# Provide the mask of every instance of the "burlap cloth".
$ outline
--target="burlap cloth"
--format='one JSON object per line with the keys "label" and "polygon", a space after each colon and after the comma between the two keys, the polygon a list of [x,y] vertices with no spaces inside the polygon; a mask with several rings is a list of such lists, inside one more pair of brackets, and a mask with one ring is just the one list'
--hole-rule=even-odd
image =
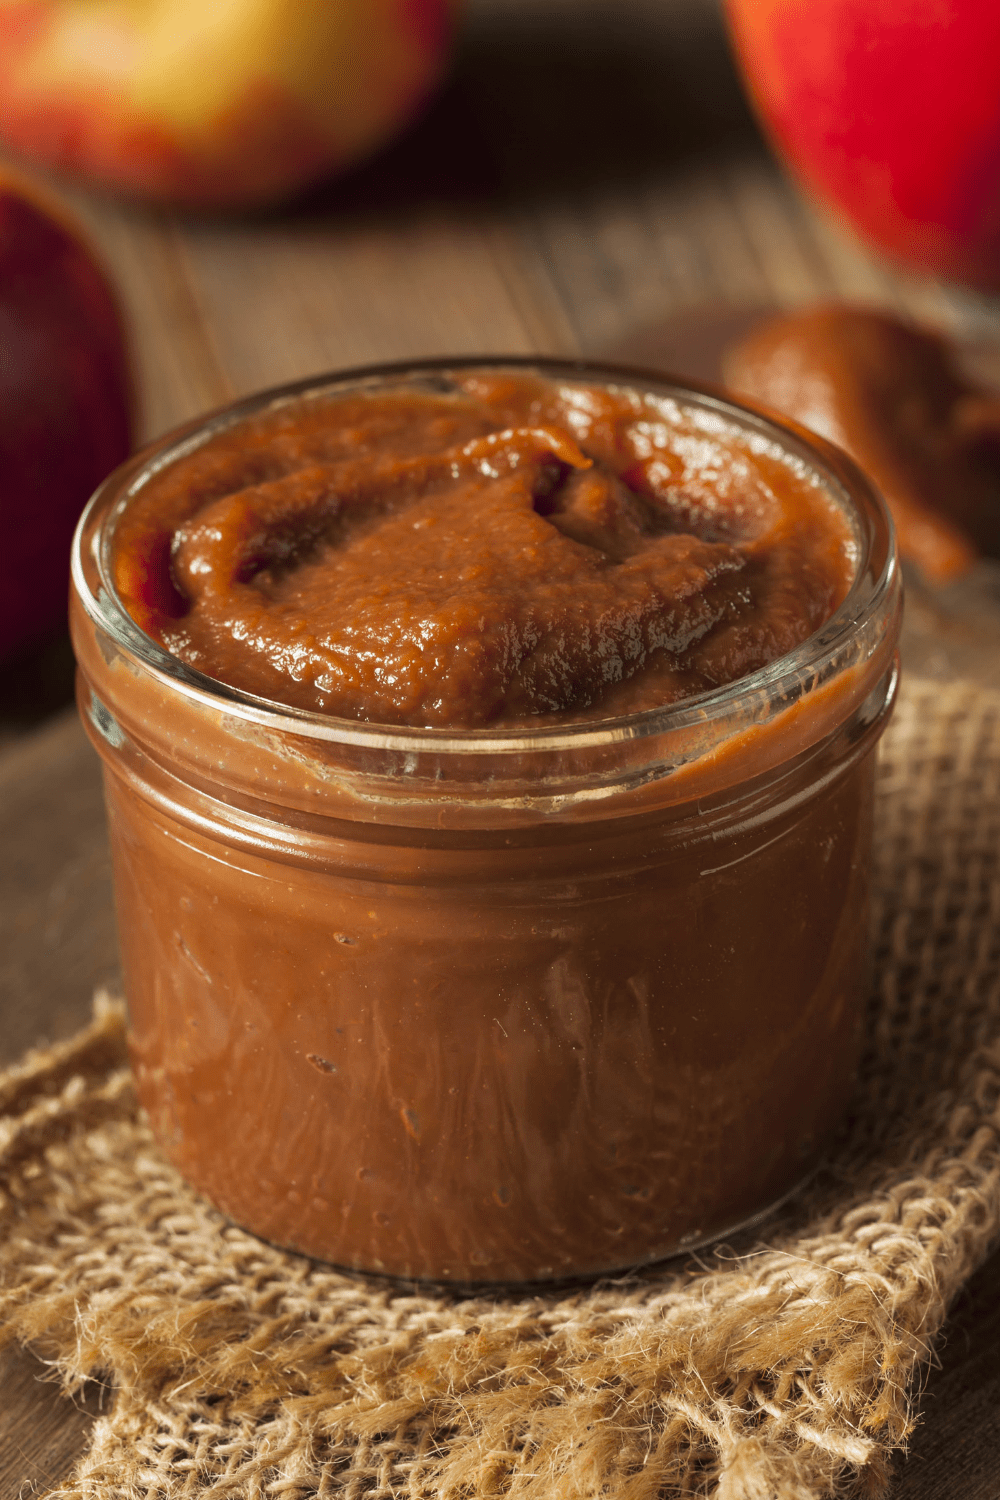
{"label": "burlap cloth", "polygon": [[1000,695],[915,681],[905,689],[882,755],[876,871],[877,965],[866,1064],[841,1145],[825,1172],[750,1244],[610,1283],[543,1294],[465,1297],[364,1281],[277,1251],[221,1220],[162,1161],[134,1104],[118,1007],[99,1003],[93,1027],[72,1042],[34,1055],[0,1078],[0,1338],[31,1341],[71,1386],[100,1373],[117,1391],[64,1495],[102,1497],[476,1497],[616,1497],[620,1500],[710,1494],[729,1500],[778,1500],[883,1489],[891,1450],[904,1443],[912,1422],[909,1393],[955,1291],[987,1253],[1000,1221]]}

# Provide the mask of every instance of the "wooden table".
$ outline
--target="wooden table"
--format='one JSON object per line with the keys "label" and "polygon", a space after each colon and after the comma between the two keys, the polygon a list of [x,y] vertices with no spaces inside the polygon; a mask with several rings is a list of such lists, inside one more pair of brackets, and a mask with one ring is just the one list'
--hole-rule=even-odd
{"label": "wooden table", "polygon": [[[287,211],[240,220],[185,219],[63,190],[92,233],[122,292],[133,330],[145,436],[254,388],[326,369],[438,353],[633,353],[648,363],[675,349],[682,319],[710,308],[792,304],[823,297],[855,297],[926,316],[973,337],[995,325],[998,307],[977,297],[895,275],[804,203],[779,174],[752,125],[732,71],[715,6],[708,0],[472,0],[454,79],[420,126],[377,161]],[[65,643],[59,642],[0,679],[0,1056],[11,1059],[34,1040],[69,1034],[87,1013],[92,986],[114,977],[116,960],[98,769],[67,704],[71,669]],[[893,1500],[995,1500],[1000,1493],[1000,1260],[998,1255],[976,1277],[955,1309],[922,1400],[924,1419],[894,1483]],[[30,1354],[0,1356],[0,1500],[42,1491],[65,1475],[105,1394],[96,1389],[78,1406],[57,1395]]]}

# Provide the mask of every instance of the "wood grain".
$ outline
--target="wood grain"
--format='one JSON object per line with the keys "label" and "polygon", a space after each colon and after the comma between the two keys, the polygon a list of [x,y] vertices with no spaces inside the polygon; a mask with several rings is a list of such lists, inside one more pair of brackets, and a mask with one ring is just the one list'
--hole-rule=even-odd
{"label": "wood grain", "polygon": [[99,766],[72,709],[4,754],[0,762],[0,915],[0,1062],[10,1062],[34,1043],[68,1037],[86,1021],[94,986],[115,983],[118,970],[116,941],[111,902],[111,880]]}
{"label": "wood grain", "polygon": [[998,1500],[1000,1486],[1000,1254],[995,1254],[964,1288],[939,1341],[938,1364],[928,1376],[920,1404],[921,1420],[905,1460],[897,1460],[890,1500]]}
{"label": "wood grain", "polygon": [[30,1351],[14,1348],[0,1350],[0,1497],[4,1500],[26,1500],[33,1495],[44,1495],[67,1475],[76,1459],[85,1451],[92,1423],[111,1397],[96,1381],[73,1398],[60,1395],[53,1381],[52,1371]]}
{"label": "wood grain", "polygon": [[[997,304],[893,272],[800,198],[778,171],[755,130],[729,62],[717,7],[709,0],[626,0],[589,0],[472,0],[453,80],[416,130],[377,160],[281,212],[234,220],[180,217],[60,188],[80,215],[119,286],[132,331],[145,437],[253,388],[353,363],[453,352],[582,353],[650,347],[650,328],[685,314],[848,296],[912,311],[973,337],[996,328]],[[72,1031],[87,1011],[91,986],[113,977],[117,963],[97,764],[72,717],[30,728],[69,698],[70,672],[64,643],[54,642],[0,682],[0,989],[0,1058],[11,1058],[35,1040]],[[1000,1256],[972,1281],[950,1322],[922,1403],[924,1419],[894,1484],[893,1500],[932,1500],[956,1492],[966,1500],[997,1500],[1000,1482]],[[42,1491],[67,1473],[98,1407],[100,1392],[74,1404],[36,1377],[44,1372],[30,1355],[8,1351],[0,1357],[0,1500]]]}

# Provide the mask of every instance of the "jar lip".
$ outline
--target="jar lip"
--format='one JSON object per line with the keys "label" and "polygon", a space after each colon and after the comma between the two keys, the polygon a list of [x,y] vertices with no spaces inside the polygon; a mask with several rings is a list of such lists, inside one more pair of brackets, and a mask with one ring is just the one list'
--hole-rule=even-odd
{"label": "jar lip", "polygon": [[[710,385],[646,369],[602,361],[494,354],[399,361],[326,373],[265,389],[175,428],[120,466],[98,488],[80,517],[72,548],[72,585],[89,618],[110,636],[115,645],[176,693],[233,717],[301,738],[418,755],[428,752],[482,755],[596,748],[682,731],[729,717],[737,705],[744,717],[755,718],[754,699],[766,717],[830,675],[861,627],[880,611],[899,584],[893,520],[878,492],[857,465],[837,447],[783,416]],[[289,706],[245,692],[186,665],[142,630],[116,594],[108,555],[115,522],[136,492],[155,474],[229,428],[261,412],[293,402],[388,384],[398,385],[472,370],[515,371],[630,390],[677,404],[720,428],[737,429],[802,467],[840,503],[854,522],[858,553],[852,585],[838,609],[795,650],[726,685],[667,705],[620,716],[497,730],[398,726],[343,718]]]}

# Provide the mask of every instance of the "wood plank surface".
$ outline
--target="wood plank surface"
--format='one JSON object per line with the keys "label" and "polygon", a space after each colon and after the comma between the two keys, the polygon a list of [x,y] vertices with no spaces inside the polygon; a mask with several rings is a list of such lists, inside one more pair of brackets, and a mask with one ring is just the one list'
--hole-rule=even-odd
{"label": "wood plank surface", "polygon": [[[259,386],[351,364],[441,353],[628,353],[650,361],[685,316],[701,326],[734,309],[789,305],[822,297],[856,297],[931,318],[996,350],[997,304],[899,274],[879,263],[797,195],[773,164],[743,103],[713,0],[471,0],[453,79],[420,125],[379,159],[282,211],[239,218],[186,218],[57,186],[83,219],[120,289],[133,335],[145,437]],[[69,701],[70,669],[64,642],[0,674],[0,1058],[14,1057],[35,1040],[69,1034],[87,1013],[92,986],[114,977],[116,963],[108,860],[96,763],[71,712],[51,717]],[[893,1486],[893,1500],[995,1500],[1000,1494],[1000,1257],[994,1257],[962,1294],[921,1401],[924,1419]],[[74,1403],[58,1395],[31,1354],[7,1351],[0,1358],[0,1500],[42,1492],[67,1473],[102,1398],[97,1391]]]}
{"label": "wood plank surface", "polygon": [[28,1350],[10,1348],[0,1351],[0,1391],[3,1397],[0,1412],[0,1474],[3,1486],[0,1493],[22,1500],[47,1493],[64,1479],[79,1456],[85,1451],[93,1422],[112,1395],[95,1382],[85,1392],[72,1398],[59,1396],[48,1367]]}

